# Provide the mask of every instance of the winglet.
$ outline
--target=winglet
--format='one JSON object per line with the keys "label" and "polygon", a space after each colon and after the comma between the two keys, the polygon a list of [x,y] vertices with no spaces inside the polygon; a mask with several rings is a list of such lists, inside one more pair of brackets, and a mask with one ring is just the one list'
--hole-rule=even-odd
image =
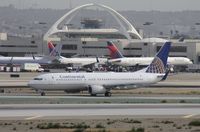
{"label": "winglet", "polygon": [[96,55],[96,63],[99,63],[99,59]]}
{"label": "winglet", "polygon": [[107,48],[109,49],[110,53],[110,55],[111,59],[123,58],[124,57],[121,53],[117,48],[113,42],[112,41],[108,41],[107,44]]}
{"label": "winglet", "polygon": [[149,73],[166,73],[166,71],[167,61],[171,45],[171,42],[166,42],[161,48],[157,54],[154,58],[150,65],[148,66],[146,72]]}

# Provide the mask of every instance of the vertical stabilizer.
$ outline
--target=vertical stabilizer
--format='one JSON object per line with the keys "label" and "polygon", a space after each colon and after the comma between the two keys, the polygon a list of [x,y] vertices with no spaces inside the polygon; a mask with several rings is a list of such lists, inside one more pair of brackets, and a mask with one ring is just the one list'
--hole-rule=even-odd
{"label": "vertical stabilizer", "polygon": [[167,61],[171,45],[171,42],[166,42],[161,48],[157,54],[154,58],[150,65],[148,66],[146,72],[149,73],[166,73]]}
{"label": "vertical stabilizer", "polygon": [[114,44],[112,41],[108,41],[107,44],[107,48],[109,49],[110,53],[111,60],[112,59],[123,58],[124,57]]}
{"label": "vertical stabilizer", "polygon": [[61,53],[61,48],[62,48],[61,44],[57,44],[55,48],[53,44],[50,40],[50,42],[48,42],[49,54],[51,57],[59,57]]}

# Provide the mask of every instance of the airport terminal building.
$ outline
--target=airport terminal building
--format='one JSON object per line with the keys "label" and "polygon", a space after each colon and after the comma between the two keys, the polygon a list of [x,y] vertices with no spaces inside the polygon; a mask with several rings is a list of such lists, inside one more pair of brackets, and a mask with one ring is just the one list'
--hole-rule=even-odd
{"label": "airport terminal building", "polygon": [[[68,12],[55,23],[44,36],[40,37],[34,36],[10,36],[5,33],[0,33],[0,51],[1,55],[6,56],[23,56],[26,54],[48,54],[47,43],[48,41],[52,41],[55,44],[62,44],[62,55],[68,57],[73,56],[77,54],[83,56],[100,56],[98,57],[106,56],[106,58],[109,54],[107,47],[107,41],[114,41],[116,45],[123,54],[128,57],[142,57],[154,56],[161,46],[166,40],[161,38],[143,38],[142,30],[138,30],[124,17],[113,9],[109,7],[104,5],[94,4],[86,4],[73,9]],[[182,41],[174,40],[169,40],[173,42],[172,47],[170,52],[170,56],[177,57],[187,57],[197,64],[200,64],[200,40],[186,40]],[[95,15],[91,16],[85,15],[89,11],[93,11]],[[102,17],[101,12],[106,14],[107,18]],[[100,9],[101,13],[97,13]]]}

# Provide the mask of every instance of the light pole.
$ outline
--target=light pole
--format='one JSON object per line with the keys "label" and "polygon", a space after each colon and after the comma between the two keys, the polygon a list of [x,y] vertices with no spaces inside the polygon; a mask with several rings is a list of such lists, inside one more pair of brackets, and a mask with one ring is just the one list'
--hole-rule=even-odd
{"label": "light pole", "polygon": [[[44,55],[44,39],[43,41],[44,34],[42,29],[45,29],[46,28],[46,24],[48,23],[44,22],[39,22],[37,23],[43,27],[41,28],[40,28],[42,35],[41,33],[42,44],[42,48],[41,46],[42,50],[42,55]],[[39,25],[39,27],[40,27],[40,26]]]}
{"label": "light pole", "polygon": [[[148,36],[147,34],[148,38],[148,43],[144,46],[146,46],[147,49],[148,47],[148,54],[147,52],[146,56],[150,57],[150,45],[149,47],[150,41],[150,29],[147,28],[148,32]],[[152,26],[153,22],[148,22],[148,21],[144,23],[143,26],[151,27],[150,26],[151,24]]]}
{"label": "light pole", "polygon": [[[145,26],[147,26],[148,27],[154,23],[152,22],[146,22],[142,25]],[[150,31],[148,31],[148,36],[150,39]],[[149,30],[151,29],[146,29]]]}
{"label": "light pole", "polygon": [[[200,26],[200,22],[196,22],[195,25],[198,27]],[[199,28],[198,29],[197,27],[198,33],[199,31],[198,35],[200,35]],[[199,37],[198,36],[198,38],[199,38]]]}

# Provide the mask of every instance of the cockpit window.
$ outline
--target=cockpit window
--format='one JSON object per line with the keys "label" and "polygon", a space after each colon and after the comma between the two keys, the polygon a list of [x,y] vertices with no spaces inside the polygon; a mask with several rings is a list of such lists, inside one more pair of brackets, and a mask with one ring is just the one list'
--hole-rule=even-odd
{"label": "cockpit window", "polygon": [[44,80],[41,78],[34,78],[34,80]]}

